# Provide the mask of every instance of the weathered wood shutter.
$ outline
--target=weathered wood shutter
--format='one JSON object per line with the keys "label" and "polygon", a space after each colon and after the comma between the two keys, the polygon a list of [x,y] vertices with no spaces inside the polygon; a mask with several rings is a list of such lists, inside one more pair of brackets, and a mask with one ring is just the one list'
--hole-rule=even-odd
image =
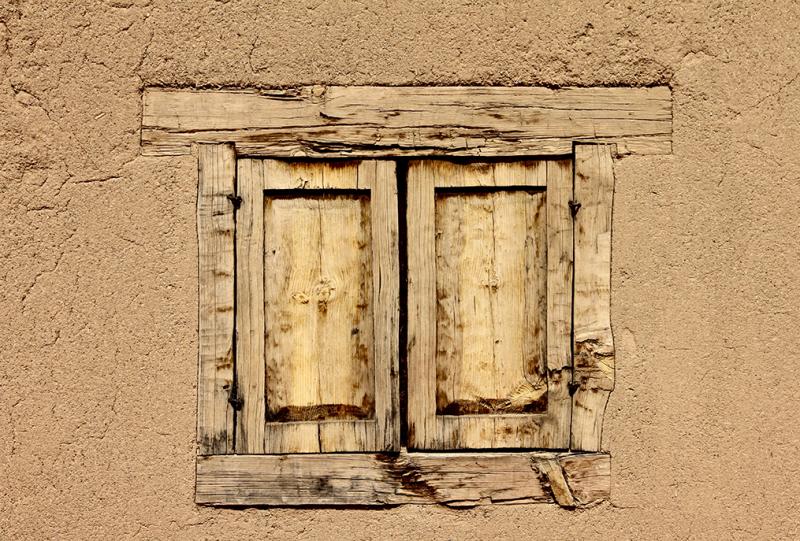
{"label": "weathered wood shutter", "polygon": [[236,362],[238,393],[243,405],[237,416],[236,453],[298,453],[399,450],[399,431],[397,373],[398,329],[398,232],[395,162],[385,161],[315,162],[239,159],[237,181],[241,205],[236,218]]}
{"label": "weathered wood shutter", "polygon": [[570,414],[572,286],[573,237],[570,204],[573,188],[572,159],[461,164],[447,161],[411,161],[408,172],[408,395],[409,447],[423,449],[493,448],[568,448],[570,443]]}
{"label": "weathered wood shutter", "polygon": [[[672,142],[672,104],[670,88],[305,87],[279,90],[225,91],[146,89],[143,95],[142,152],[148,155],[198,154],[199,328],[197,503],[227,505],[386,505],[434,502],[457,506],[496,503],[556,502],[567,507],[590,505],[609,497],[611,456],[600,451],[605,407],[614,384],[614,348],[610,317],[612,154],[669,154]],[[407,342],[399,345],[398,195],[394,160],[410,158],[407,180],[406,223],[407,299]],[[399,402],[398,351],[407,350],[406,409]],[[493,160],[488,163],[447,162],[441,158]],[[399,440],[402,414],[409,425],[405,441]]]}

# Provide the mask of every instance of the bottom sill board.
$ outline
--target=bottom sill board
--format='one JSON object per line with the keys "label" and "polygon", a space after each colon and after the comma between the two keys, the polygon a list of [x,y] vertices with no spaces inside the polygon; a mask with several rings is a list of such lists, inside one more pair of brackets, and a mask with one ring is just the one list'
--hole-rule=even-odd
{"label": "bottom sill board", "polygon": [[502,452],[437,453],[404,451],[392,454],[347,454],[221,455],[197,456],[196,503],[206,505],[235,506],[389,506],[405,504],[440,504],[459,507],[492,504],[554,503],[569,508],[592,506],[610,497],[610,455],[606,453]]}

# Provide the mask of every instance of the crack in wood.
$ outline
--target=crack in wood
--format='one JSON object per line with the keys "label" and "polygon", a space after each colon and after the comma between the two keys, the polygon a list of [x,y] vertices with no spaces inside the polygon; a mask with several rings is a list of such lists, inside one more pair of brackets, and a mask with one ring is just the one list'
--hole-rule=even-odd
{"label": "crack in wood", "polygon": [[424,479],[421,471],[408,456],[381,454],[377,454],[376,458],[382,465],[389,478],[399,482],[403,490],[416,495],[436,501],[438,495],[437,490],[433,487]]}

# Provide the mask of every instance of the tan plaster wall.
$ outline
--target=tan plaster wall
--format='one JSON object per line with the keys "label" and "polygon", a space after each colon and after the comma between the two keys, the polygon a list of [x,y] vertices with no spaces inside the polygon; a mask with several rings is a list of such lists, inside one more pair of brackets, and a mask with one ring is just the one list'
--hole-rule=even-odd
{"label": "tan plaster wall", "polygon": [[[800,314],[800,4],[791,1],[681,2],[611,0],[602,2],[435,0],[426,1],[272,0],[117,0],[76,2],[3,0],[0,4],[0,521],[0,539],[247,539],[364,539],[791,538],[800,536],[800,422]],[[605,445],[613,454],[613,502],[580,513],[544,505],[457,510],[409,506],[390,510],[215,510],[193,505],[196,354],[195,164],[191,158],[142,158],[138,153],[142,85],[292,85],[312,83],[379,84],[671,85],[674,90],[674,155],[618,161],[613,244],[613,323],[618,346],[618,383],[607,412]]]}

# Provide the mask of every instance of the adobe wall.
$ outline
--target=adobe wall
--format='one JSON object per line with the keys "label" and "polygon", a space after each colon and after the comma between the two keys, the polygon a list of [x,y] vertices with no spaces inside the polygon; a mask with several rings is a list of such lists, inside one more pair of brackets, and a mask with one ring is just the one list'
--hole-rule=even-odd
{"label": "adobe wall", "polygon": [[[800,4],[793,2],[466,1],[224,0],[116,0],[79,2],[7,0],[0,5],[0,419],[0,539],[342,539],[782,538],[799,536],[800,410],[800,231]],[[196,168],[194,158],[146,158],[139,155],[141,90],[145,85],[284,86],[301,84],[632,85],[669,84],[674,91],[674,155],[617,160],[613,248],[613,324],[618,350],[617,385],[606,416],[605,447],[613,453],[613,502],[578,513],[550,506],[501,506],[461,510],[411,506],[385,510],[217,510],[193,504],[197,301],[195,208]]]}

